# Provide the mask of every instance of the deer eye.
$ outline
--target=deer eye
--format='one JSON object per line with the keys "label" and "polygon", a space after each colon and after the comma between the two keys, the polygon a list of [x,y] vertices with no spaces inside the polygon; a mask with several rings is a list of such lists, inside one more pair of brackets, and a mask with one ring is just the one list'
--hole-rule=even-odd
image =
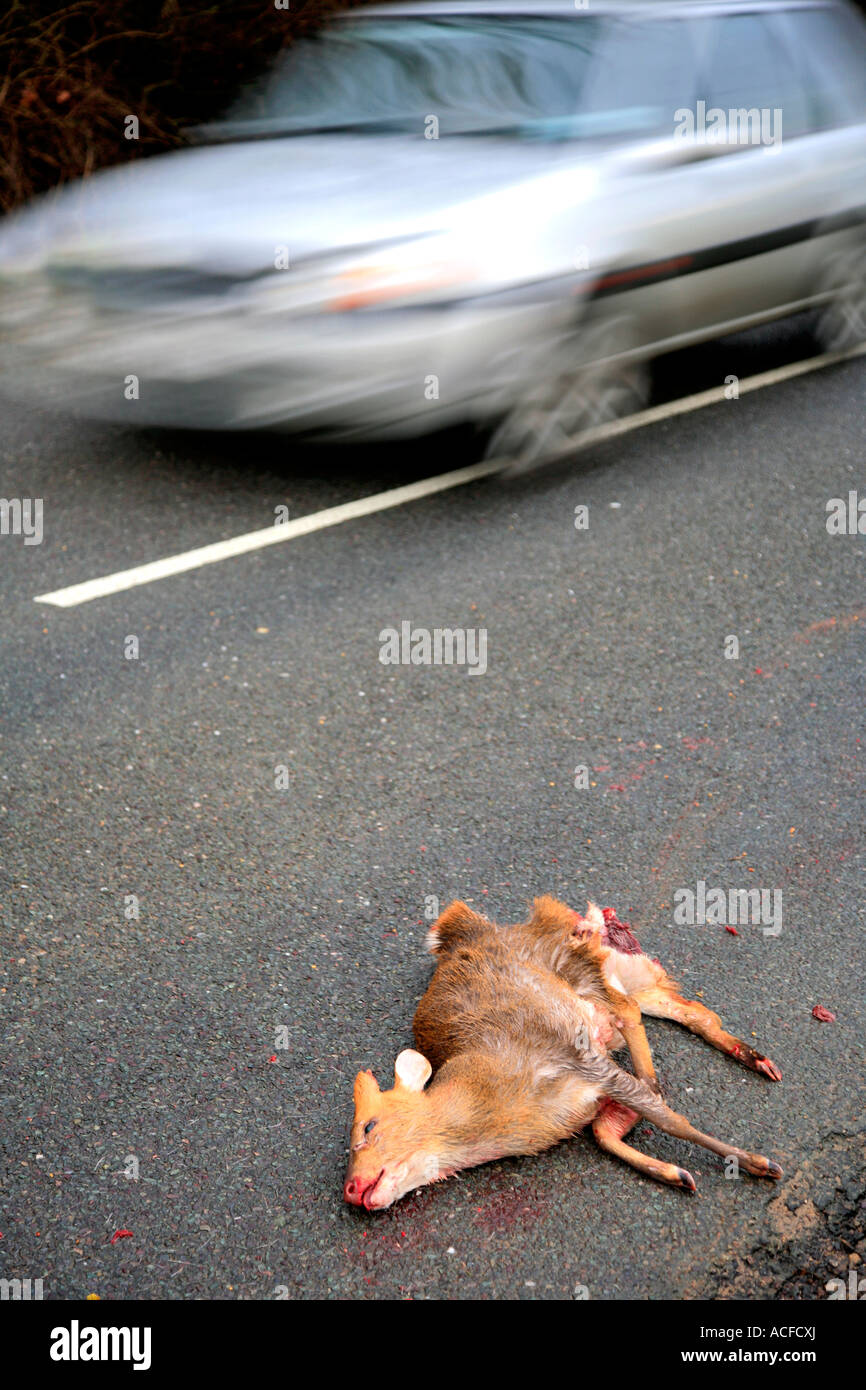
{"label": "deer eye", "polygon": [[368,1135],[377,1123],[377,1119],[371,1119],[364,1127],[364,1133]]}

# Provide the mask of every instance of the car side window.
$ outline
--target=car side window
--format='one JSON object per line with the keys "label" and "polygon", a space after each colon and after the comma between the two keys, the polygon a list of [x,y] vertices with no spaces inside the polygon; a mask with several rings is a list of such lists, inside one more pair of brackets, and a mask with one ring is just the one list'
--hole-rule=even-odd
{"label": "car side window", "polygon": [[705,99],[707,110],[723,110],[728,118],[727,138],[733,143],[773,144],[808,133],[813,125],[803,82],[789,50],[766,12],[721,15],[715,19],[711,41],[706,47],[702,69],[705,89],[698,94]]}
{"label": "car side window", "polygon": [[693,107],[696,95],[695,84],[696,57],[690,24],[684,19],[659,20],[614,20],[609,23],[606,41],[596,61],[596,69],[581,102],[581,110],[589,117],[603,117],[618,112],[621,132],[650,135],[673,134],[675,126],[675,114],[678,109]]}
{"label": "car side window", "polygon": [[837,5],[818,8],[794,9],[780,17],[799,55],[808,94],[812,102],[816,129],[827,129],[866,121],[866,24],[857,16]]}

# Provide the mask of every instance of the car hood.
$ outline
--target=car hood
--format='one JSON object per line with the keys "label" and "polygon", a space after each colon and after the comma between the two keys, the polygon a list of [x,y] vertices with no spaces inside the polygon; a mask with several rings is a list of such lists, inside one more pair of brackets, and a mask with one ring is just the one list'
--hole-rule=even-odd
{"label": "car hood", "polygon": [[186,149],[103,172],[49,194],[9,218],[0,230],[0,271],[65,263],[149,267],[188,266],[223,274],[251,275],[271,266],[280,247],[291,261],[447,228],[492,201],[525,206],[526,183],[541,179],[563,188],[571,175],[570,201],[582,195],[573,148],[495,137],[463,137],[437,141],[401,136],[309,135]]}

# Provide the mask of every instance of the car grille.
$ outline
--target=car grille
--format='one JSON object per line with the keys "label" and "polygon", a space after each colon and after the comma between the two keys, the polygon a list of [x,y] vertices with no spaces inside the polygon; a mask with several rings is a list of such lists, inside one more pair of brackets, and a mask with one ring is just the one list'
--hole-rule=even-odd
{"label": "car grille", "polygon": [[117,268],[99,269],[77,266],[52,266],[46,271],[50,280],[59,292],[84,295],[96,309],[167,309],[181,301],[222,299],[247,281],[242,277],[183,268]]}

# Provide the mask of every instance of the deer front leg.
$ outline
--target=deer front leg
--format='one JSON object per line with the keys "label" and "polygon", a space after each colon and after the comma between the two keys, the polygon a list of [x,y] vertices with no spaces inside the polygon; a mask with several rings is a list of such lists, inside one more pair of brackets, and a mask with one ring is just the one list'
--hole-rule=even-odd
{"label": "deer front leg", "polygon": [[615,1022],[627,1044],[637,1076],[655,1092],[661,1093],[655,1071],[650,1047],[641,1018],[641,1010],[635,999],[620,992],[606,983],[607,1001]]}
{"label": "deer front leg", "polygon": [[783,1078],[780,1069],[769,1059],[759,1053],[747,1043],[728,1033],[722,1028],[719,1016],[697,1001],[686,999],[679,994],[674,986],[661,984],[639,990],[633,996],[642,1012],[650,1016],[668,1019],[678,1022],[745,1066],[760,1073],[772,1081],[779,1081]]}

